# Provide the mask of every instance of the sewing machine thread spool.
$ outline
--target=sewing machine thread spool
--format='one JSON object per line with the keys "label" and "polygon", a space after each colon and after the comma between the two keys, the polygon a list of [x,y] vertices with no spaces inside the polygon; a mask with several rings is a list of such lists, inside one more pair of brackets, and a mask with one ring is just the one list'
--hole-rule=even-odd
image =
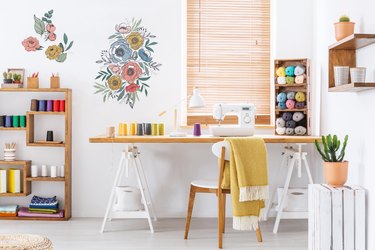
{"label": "sewing machine thread spool", "polygon": [[5,127],[11,127],[12,125],[12,116],[5,116]]}
{"label": "sewing machine thread spool", "polygon": [[136,136],[136,122],[135,124],[134,122],[130,124],[130,135],[134,136],[135,134]]}
{"label": "sewing machine thread spool", "polygon": [[65,100],[60,100],[59,105],[59,111],[61,112],[65,112]]}
{"label": "sewing machine thread spool", "polygon": [[5,117],[6,116],[2,115],[0,117],[0,127],[4,127],[5,123]]}
{"label": "sewing machine thread spool", "polygon": [[107,127],[106,132],[106,137],[110,138],[114,138],[115,136],[115,127],[111,126],[109,127]]}
{"label": "sewing machine thread spool", "polygon": [[165,128],[164,123],[159,123],[158,126],[158,135],[163,136],[164,136],[165,132]]}
{"label": "sewing machine thread spool", "polygon": [[39,100],[38,103],[38,111],[46,111],[46,100]]}
{"label": "sewing machine thread spool", "polygon": [[145,135],[152,135],[152,124],[150,123],[145,123],[144,125],[144,129]]}
{"label": "sewing machine thread spool", "polygon": [[20,116],[20,127],[26,127],[26,117],[27,116],[24,115]]}
{"label": "sewing machine thread spool", "polygon": [[55,112],[59,112],[60,110],[60,100],[53,100],[53,111]]}
{"label": "sewing machine thread spool", "polygon": [[137,126],[137,135],[139,136],[143,136],[144,134],[144,124],[142,123],[138,123]]}
{"label": "sewing machine thread spool", "polygon": [[127,123],[120,123],[119,125],[119,129],[118,134],[121,136],[126,136],[128,135],[127,130]]}
{"label": "sewing machine thread spool", "polygon": [[53,111],[53,101],[51,100],[47,100],[47,111],[49,112]]}
{"label": "sewing machine thread spool", "polygon": [[30,110],[33,111],[37,111],[38,109],[38,100],[36,99],[32,99],[31,101]]}
{"label": "sewing machine thread spool", "polygon": [[19,115],[15,115],[13,116],[12,125],[14,127],[19,127],[19,122],[20,116]]}
{"label": "sewing machine thread spool", "polygon": [[47,141],[48,141],[52,142],[53,140],[53,131],[47,131],[46,140]]}
{"label": "sewing machine thread spool", "polygon": [[195,123],[194,126],[193,131],[193,135],[196,136],[201,136],[201,127],[200,123]]}

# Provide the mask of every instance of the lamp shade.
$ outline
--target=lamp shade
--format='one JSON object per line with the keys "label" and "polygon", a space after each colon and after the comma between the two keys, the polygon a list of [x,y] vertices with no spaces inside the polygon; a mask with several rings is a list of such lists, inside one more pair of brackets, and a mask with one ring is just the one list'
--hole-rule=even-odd
{"label": "lamp shade", "polygon": [[193,93],[189,101],[189,108],[199,108],[204,107],[204,100],[200,94],[199,90],[198,88],[194,88],[193,91]]}

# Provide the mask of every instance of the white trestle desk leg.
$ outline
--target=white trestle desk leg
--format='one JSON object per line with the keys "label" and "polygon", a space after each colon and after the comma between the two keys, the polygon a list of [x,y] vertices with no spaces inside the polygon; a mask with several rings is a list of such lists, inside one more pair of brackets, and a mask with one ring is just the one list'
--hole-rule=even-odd
{"label": "white trestle desk leg", "polygon": [[121,177],[124,161],[127,163],[127,160],[125,161],[126,157],[126,153],[124,150],[121,154],[121,158],[119,163],[115,178],[112,188],[109,200],[107,206],[104,218],[102,224],[101,231],[99,232],[103,233],[104,231],[105,226],[106,222],[109,217],[110,213],[114,203],[115,194],[116,188],[119,184]]}
{"label": "white trestle desk leg", "polygon": [[284,185],[283,194],[280,202],[279,207],[273,231],[273,233],[277,233],[281,217],[285,199],[286,199],[287,193],[289,188],[290,182],[292,175],[295,162],[295,157],[293,157],[288,166],[288,171],[285,183]]}
{"label": "white trestle desk leg", "polygon": [[306,158],[306,155],[308,154],[304,153],[303,152],[302,158],[304,162],[306,171],[308,176],[309,182],[309,184],[313,184],[313,181],[311,173],[309,167],[308,162]]}
{"label": "white trestle desk leg", "polygon": [[157,221],[157,217],[154,209],[153,206],[152,198],[150,193],[147,181],[143,168],[141,160],[138,152],[137,156],[135,158],[135,162],[139,170],[140,174],[141,181],[144,187],[145,195],[146,196],[147,204],[153,217],[155,221]]}

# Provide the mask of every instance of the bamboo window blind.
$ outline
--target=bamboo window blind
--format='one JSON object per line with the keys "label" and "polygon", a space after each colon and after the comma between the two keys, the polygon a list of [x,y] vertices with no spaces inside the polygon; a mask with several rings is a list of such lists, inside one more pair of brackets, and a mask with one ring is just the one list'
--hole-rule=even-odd
{"label": "bamboo window blind", "polygon": [[[190,125],[196,122],[207,124],[214,122],[211,118],[213,105],[217,103],[255,103],[257,117],[256,124],[270,124],[270,0],[187,0],[187,93],[192,93],[193,87],[198,87],[205,101],[205,107],[197,109],[187,109],[187,124]],[[230,118],[226,121],[232,123],[236,121]]]}

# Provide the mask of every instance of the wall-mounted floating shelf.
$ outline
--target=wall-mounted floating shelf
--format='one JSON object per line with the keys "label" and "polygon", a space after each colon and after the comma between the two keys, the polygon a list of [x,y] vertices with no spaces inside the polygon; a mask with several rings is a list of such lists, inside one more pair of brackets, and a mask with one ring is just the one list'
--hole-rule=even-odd
{"label": "wall-mounted floating shelf", "polygon": [[[375,89],[375,82],[357,83],[351,83],[345,85],[335,86],[334,79],[334,66],[343,66],[356,67],[356,54],[357,50],[367,46],[375,43],[375,34],[354,34],[337,42],[329,47],[329,92],[357,92],[371,89]],[[350,82],[350,76],[348,81]]]}

